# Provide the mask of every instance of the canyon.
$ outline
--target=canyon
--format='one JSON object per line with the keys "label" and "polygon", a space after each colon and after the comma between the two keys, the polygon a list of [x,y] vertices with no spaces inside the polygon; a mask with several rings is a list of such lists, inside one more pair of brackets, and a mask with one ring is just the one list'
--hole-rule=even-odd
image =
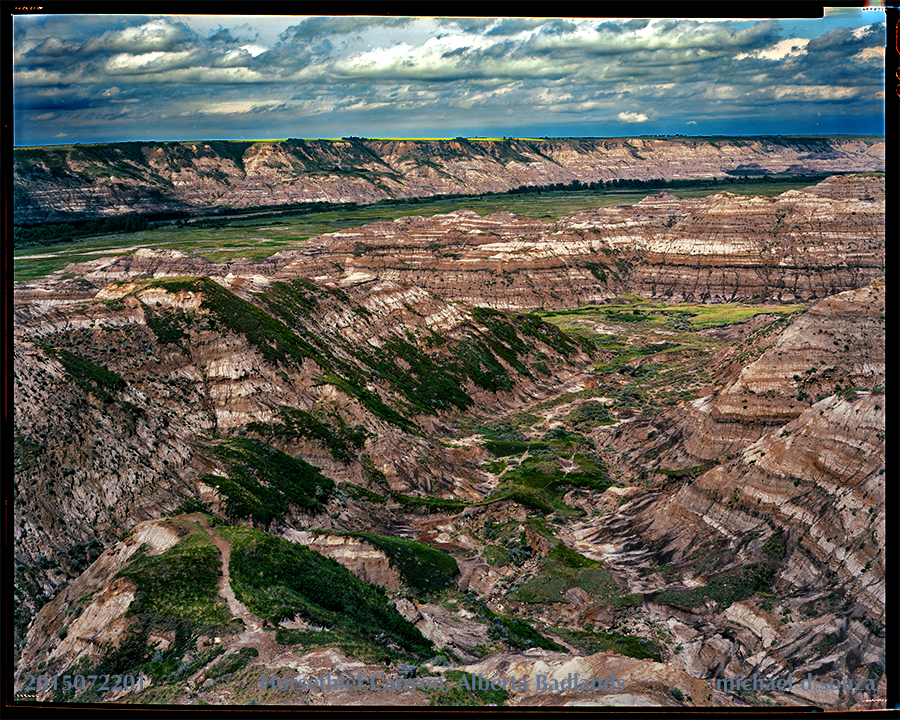
{"label": "canyon", "polygon": [[[701,145],[688,139],[572,142],[435,143],[352,139],[340,142],[257,143],[228,156],[216,145],[137,147],[127,159],[113,146],[117,176],[82,147],[17,162],[22,218],[55,219],[125,211],[376,199],[626,177],[697,177],[745,171],[854,171],[772,197],[720,192],[685,200],[663,191],[630,205],[599,207],[554,220],[468,210],[361,225],[312,237],[260,260],[213,261],[178,249],[145,247],[82,262],[14,287],[16,686],[24,694],[29,674],[142,674],[142,691],[42,688],[41,701],[130,703],[627,705],[749,707],[783,703],[857,709],[885,696],[885,193],[877,143],[850,140],[811,146],[775,139]],[[259,677],[395,676],[406,662],[450,688],[399,693],[264,689]],[[753,675],[853,678],[861,687],[725,692],[714,681]],[[578,693],[540,690],[537,677],[562,681],[577,673],[582,678],[618,678],[621,684]],[[463,679],[527,677],[529,690],[472,692]]]}
{"label": "canyon", "polygon": [[232,141],[56,146],[13,150],[14,223],[25,224],[73,220],[134,213],[158,213],[314,203],[369,203],[391,198],[414,198],[445,194],[484,194],[537,186],[629,180],[718,178],[788,174],[884,171],[884,138],[875,137],[799,137],[743,138],[517,139],[393,140],[346,138],[339,140]]}

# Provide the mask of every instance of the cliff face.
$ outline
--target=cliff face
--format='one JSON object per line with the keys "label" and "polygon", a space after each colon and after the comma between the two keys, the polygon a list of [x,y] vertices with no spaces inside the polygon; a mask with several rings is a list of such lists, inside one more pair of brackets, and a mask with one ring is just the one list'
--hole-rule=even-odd
{"label": "cliff face", "polygon": [[513,140],[498,142],[474,140],[418,141],[395,140],[289,141],[261,143],[233,142],[89,145],[83,146],[18,149],[14,151],[14,222],[20,224],[123,214],[202,209],[220,206],[245,207],[314,202],[371,202],[388,198],[407,198],[449,193],[471,194],[501,192],[522,186],[624,179],[687,179],[775,173],[821,173],[884,170],[884,143],[882,139],[798,138],[695,140],[689,138],[549,141]]}
{"label": "cliff face", "polygon": [[518,311],[563,308],[602,302],[629,292],[668,302],[800,302],[818,299],[871,282],[884,271],[884,179],[858,175],[830,178],[809,189],[785,193],[773,198],[752,198],[723,193],[704,198],[680,200],[671,195],[659,194],[631,206],[599,209],[550,222],[500,212],[482,217],[471,211],[369,224],[309,239],[303,249],[284,251],[262,261],[214,266],[201,258],[143,250],[131,255],[74,265],[68,270],[99,284],[149,273],[155,276],[200,274],[234,278],[263,287],[271,280],[324,277],[342,281],[375,277],[432,292],[443,299]]}
{"label": "cliff face", "polygon": [[[586,345],[569,340],[555,328],[537,322],[521,328],[503,314],[451,305],[421,290],[373,278],[318,286],[307,280],[271,283],[263,294],[250,292],[239,277],[220,285],[204,277],[94,285],[83,280],[74,296],[69,281],[18,295],[15,361],[16,447],[16,553],[23,570],[17,596],[24,614],[93,560],[91,553],[132,523],[171,512],[188,501],[207,502],[265,522],[274,519],[262,494],[247,505],[237,487],[216,491],[207,475],[224,476],[234,467],[234,456],[216,438],[250,435],[302,456],[334,481],[352,483],[380,492],[479,497],[477,473],[436,441],[422,437],[420,426],[434,429],[440,415],[453,411],[509,407],[550,385],[549,373],[529,370],[539,356],[557,367],[554,384],[587,360]],[[184,275],[183,257],[160,253],[175,275]]]}

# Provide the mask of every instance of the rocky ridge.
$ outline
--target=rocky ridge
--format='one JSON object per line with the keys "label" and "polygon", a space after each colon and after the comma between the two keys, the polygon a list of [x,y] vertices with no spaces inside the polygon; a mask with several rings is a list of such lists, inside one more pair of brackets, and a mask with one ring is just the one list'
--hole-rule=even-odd
{"label": "rocky ridge", "polygon": [[427,197],[438,194],[503,192],[523,186],[630,179],[721,177],[740,175],[852,172],[884,170],[884,142],[882,138],[778,138],[752,139],[698,139],[682,138],[537,140],[443,140],[425,141],[356,139],[247,142],[128,143],[16,149],[14,153],[15,223],[34,223],[123,214],[206,209],[218,206],[242,207],[269,206],[314,202],[344,202],[367,203],[389,198]]}
{"label": "rocky ridge", "polygon": [[[98,285],[151,273],[154,277],[201,274],[262,290],[275,279],[320,278],[338,282],[389,281],[430,292],[446,300],[518,311],[572,307],[607,301],[627,292],[667,302],[802,302],[821,298],[869,283],[884,272],[884,180],[880,177],[859,175],[830,178],[804,191],[790,191],[774,198],[744,197],[722,192],[705,198],[682,200],[661,193],[634,205],[583,212],[554,223],[499,212],[482,217],[471,211],[374,223],[309,239],[302,249],[282,251],[262,261],[216,265],[177,251],[139,250],[133,254],[74,265],[65,270]],[[28,288],[22,287],[21,297],[31,299]]]}
{"label": "rocky ridge", "polygon": [[[262,602],[244,569],[291,552],[330,555],[367,584],[383,586],[397,616],[413,625],[438,655],[417,655],[425,673],[458,681],[461,671],[492,677],[619,677],[626,683],[618,693],[511,693],[506,704],[734,705],[809,702],[847,709],[864,701],[843,691],[726,695],[715,690],[715,678],[814,674],[872,682],[864,697],[884,697],[884,316],[882,179],[834,178],[811,190],[762,201],[725,195],[690,202],[657,195],[633,207],[583,213],[554,224],[510,216],[414,218],[335,233],[258,263],[215,264],[180,252],[150,250],[68,267],[66,276],[16,288],[16,588],[22,627],[45,597],[22,648],[18,684],[28,668],[104,667],[134,646],[153,680],[146,702],[371,703],[365,693],[291,695],[258,693],[260,672],[384,673],[415,638],[360,641],[335,622],[331,645],[315,647],[324,622]],[[687,335],[684,317],[657,324],[630,291],[673,300],[819,300],[803,313],[757,317]],[[191,612],[192,634],[176,628],[188,617],[178,604],[147,611],[147,578],[198,546],[210,568],[222,568]],[[635,308],[580,316],[594,343],[496,308],[570,307],[614,298]],[[688,385],[687,397],[653,406],[641,392],[667,365],[710,374]],[[389,698],[402,705],[444,701],[425,692]],[[487,284],[515,262],[522,271],[497,288]],[[566,275],[574,289],[558,292],[560,268],[592,263]],[[304,479],[302,486],[279,485],[275,467]],[[652,268],[681,267],[657,286]],[[176,517],[146,522],[117,542],[133,523],[182,511]],[[776,250],[778,262],[754,260],[765,248]],[[436,257],[459,252],[437,273]],[[517,276],[538,278],[523,292]],[[286,580],[274,597],[292,597]],[[441,592],[415,589],[425,579]],[[149,635],[133,635],[140,619]]]}

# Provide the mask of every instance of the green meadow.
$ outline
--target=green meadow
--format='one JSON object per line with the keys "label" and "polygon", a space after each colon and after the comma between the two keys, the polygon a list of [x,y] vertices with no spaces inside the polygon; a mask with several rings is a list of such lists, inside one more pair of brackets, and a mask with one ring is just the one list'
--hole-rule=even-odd
{"label": "green meadow", "polygon": [[[351,227],[413,215],[428,217],[463,210],[471,210],[482,216],[501,211],[551,221],[582,211],[612,206],[633,204],[658,191],[644,190],[595,191],[589,190],[558,190],[523,194],[500,194],[432,199],[414,199],[407,202],[388,201],[350,209],[339,209],[308,213],[289,210],[248,211],[244,216],[198,218],[185,223],[169,222],[156,224],[143,231],[88,237],[58,244],[22,249],[14,252],[14,281],[27,281],[39,279],[72,263],[79,263],[132,252],[141,247],[176,249],[199,255],[215,263],[260,260],[284,250],[303,247],[310,238]],[[668,189],[664,190],[680,198],[702,197],[725,190],[739,194],[771,196],[808,186],[809,182],[736,182],[732,184]]]}

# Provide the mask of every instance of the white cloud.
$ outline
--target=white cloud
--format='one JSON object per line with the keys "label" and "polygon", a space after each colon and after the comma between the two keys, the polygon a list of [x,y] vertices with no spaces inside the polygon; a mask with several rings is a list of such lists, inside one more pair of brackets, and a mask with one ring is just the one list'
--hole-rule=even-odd
{"label": "white cloud", "polygon": [[807,38],[790,38],[782,40],[767,48],[755,50],[747,53],[740,53],[733,58],[736,60],[740,60],[748,58],[763,59],[776,61],[781,60],[787,57],[796,57],[807,54],[806,47],[810,40]]}
{"label": "white cloud", "polygon": [[121,53],[110,58],[106,64],[106,71],[111,74],[139,74],[164,71],[169,69],[186,67],[192,54],[192,51],[170,52],[153,51],[137,55],[125,53]]}
{"label": "white cloud", "polygon": [[853,87],[827,86],[819,85],[798,86],[782,86],[775,89],[773,94],[776,99],[782,100],[786,99],[809,100],[843,100],[855,97],[861,94],[860,89]]}
{"label": "white cloud", "polygon": [[242,45],[240,48],[241,50],[245,50],[253,57],[257,56],[268,50],[268,48],[260,45],[251,43],[251,44]]}
{"label": "white cloud", "polygon": [[45,139],[82,118],[84,127],[111,122],[123,108],[142,103],[162,118],[185,117],[187,107],[233,124],[241,113],[257,116],[247,127],[289,114],[326,117],[343,134],[388,133],[385,127],[415,127],[409,118],[433,128],[446,125],[449,136],[476,132],[475,127],[565,123],[614,125],[672,123],[674,127],[747,117],[754,104],[763,102],[772,124],[797,116],[796,106],[834,102],[837,110],[877,117],[884,107],[872,97],[883,84],[884,25],[830,30],[796,23],[731,21],[519,18],[238,17],[218,16],[59,16],[59,21],[17,19],[13,47],[15,100],[28,120],[39,117]]}
{"label": "white cloud", "polygon": [[131,53],[136,53],[158,51],[165,51],[185,42],[190,38],[190,34],[186,27],[171,22],[164,18],[158,18],[150,21],[140,26],[127,28],[121,31],[104,33],[100,36],[86,43],[85,49],[89,51],[113,51],[118,50]]}
{"label": "white cloud", "polygon": [[884,47],[872,47],[864,49],[855,55],[852,59],[858,61],[874,60],[878,62],[882,62],[884,57],[885,50]]}

